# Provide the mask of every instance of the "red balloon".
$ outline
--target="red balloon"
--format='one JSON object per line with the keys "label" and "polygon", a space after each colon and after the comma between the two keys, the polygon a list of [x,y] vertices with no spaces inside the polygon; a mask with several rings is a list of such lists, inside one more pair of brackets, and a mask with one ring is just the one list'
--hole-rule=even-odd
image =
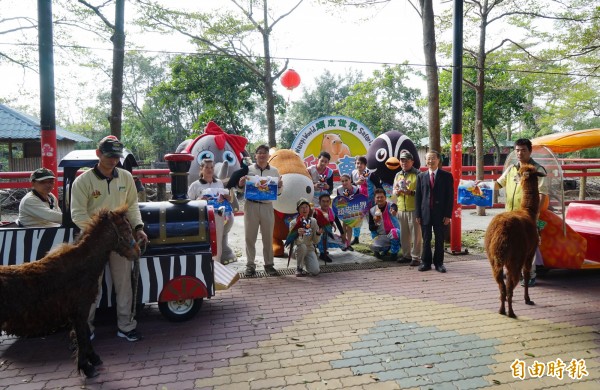
{"label": "red balloon", "polygon": [[300,76],[296,71],[292,69],[289,69],[282,75],[281,80],[281,84],[286,88],[289,90],[293,90],[295,88],[299,86],[301,80]]}

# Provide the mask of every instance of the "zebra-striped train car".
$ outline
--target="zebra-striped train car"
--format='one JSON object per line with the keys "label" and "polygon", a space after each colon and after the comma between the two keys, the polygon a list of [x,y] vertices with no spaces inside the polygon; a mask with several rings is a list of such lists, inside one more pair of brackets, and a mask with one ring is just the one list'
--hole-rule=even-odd
{"label": "zebra-striped train car", "polygon": [[[138,203],[149,244],[139,261],[140,271],[137,286],[137,303],[158,303],[161,313],[171,320],[182,321],[193,317],[201,307],[203,298],[209,298],[215,295],[215,280],[214,260],[219,261],[221,252],[220,244],[225,219],[203,200],[187,200],[187,172],[193,156],[181,153],[164,156],[171,170],[171,189],[173,197],[171,201]],[[62,228],[10,228],[0,229],[0,265],[16,265],[41,259],[49,251],[64,242],[73,242],[77,231],[71,219],[69,203],[62,200],[63,217]],[[70,198],[70,188],[80,167],[93,167],[98,160],[94,150],[77,150],[69,153],[58,165],[64,169],[63,180],[63,192],[65,200]],[[108,264],[102,282],[102,295],[97,307],[110,307],[116,305]],[[120,164],[130,171],[137,163],[131,153],[126,153]],[[233,273],[225,283],[227,287],[235,282],[237,274]]]}
{"label": "zebra-striped train car", "polygon": [[[214,274],[212,254],[209,246],[207,251],[198,250],[193,253],[169,254],[159,253],[153,254],[151,249],[139,259],[140,271],[138,283],[137,303],[158,303],[162,314],[172,320],[179,321],[188,319],[194,316],[201,307],[202,299],[211,297],[215,294]],[[37,260],[45,256],[47,252],[63,243],[73,242],[77,230],[73,228],[61,228],[18,228],[0,229],[0,265],[17,265]],[[115,305],[115,298],[110,274],[107,264],[102,285],[102,296],[97,307],[111,307]]]}

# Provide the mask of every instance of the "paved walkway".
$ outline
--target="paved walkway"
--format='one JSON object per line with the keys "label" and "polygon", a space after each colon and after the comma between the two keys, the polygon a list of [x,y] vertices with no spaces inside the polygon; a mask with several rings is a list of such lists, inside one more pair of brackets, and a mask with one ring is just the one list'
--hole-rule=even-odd
{"label": "paved walkway", "polygon": [[244,279],[207,301],[197,317],[185,323],[171,323],[162,318],[156,306],[146,306],[138,317],[139,329],[147,337],[139,343],[129,343],[116,337],[113,316],[99,316],[94,345],[104,362],[98,378],[87,380],[77,374],[69,352],[66,331],[42,338],[22,339],[0,336],[0,389],[215,389],[466,389],[492,387],[496,389],[545,389],[558,387],[572,389],[600,389],[600,270],[574,271],[552,271],[529,291],[536,306],[524,305],[521,286],[516,288],[514,309],[519,318],[515,320],[498,314],[498,289],[490,274],[489,264],[483,255],[446,256],[448,273],[418,272],[415,267],[393,264],[386,268],[324,273],[314,278],[287,276]]}
{"label": "paved walkway", "polygon": [[[397,389],[401,388],[460,389],[491,387],[498,389],[544,389],[554,387],[585,389],[599,389],[600,287],[598,271],[552,271],[530,292],[536,306],[525,306],[521,287],[516,288],[515,310],[519,318],[515,320],[497,314],[498,294],[486,260],[470,254],[467,259],[449,262],[447,275],[433,271],[421,273],[405,265],[381,269],[326,273],[314,278],[278,277],[242,279],[232,288],[207,301],[198,317],[184,323],[169,323],[161,317],[155,306],[146,307],[139,317],[139,328],[147,338],[139,343],[129,343],[116,337],[113,320],[105,319],[97,328],[94,346],[104,361],[99,378],[86,381],[75,372],[64,331],[48,337],[30,339],[0,338],[0,389],[193,389]],[[545,370],[539,378],[527,371],[522,379],[513,377],[510,364],[523,362],[525,368],[556,363],[559,359],[576,369],[585,369],[587,376],[572,380],[568,371],[561,370],[562,379],[551,376]]]}
{"label": "paved walkway", "polygon": [[[227,266],[239,272],[245,271],[246,257],[244,236],[244,228],[243,215],[236,217],[233,227],[229,235],[231,248],[238,254],[238,261]],[[461,225],[462,231],[475,230],[480,230],[485,231],[489,223],[493,217],[503,211],[503,209],[486,209],[486,216],[475,216],[475,209],[463,209]],[[344,252],[339,249],[330,250],[333,261],[333,266],[340,265],[346,266],[350,264],[379,263],[380,261],[373,256],[364,254],[357,252]],[[256,257],[257,271],[262,274],[261,270],[264,264],[264,259],[262,255],[262,239],[259,232],[256,247]],[[360,239],[362,243],[367,243],[371,241],[371,237],[368,228],[368,222],[364,219]],[[274,262],[276,269],[281,270],[287,268],[288,261],[287,256],[284,258],[275,258]],[[291,259],[290,267],[295,267],[295,260]]]}

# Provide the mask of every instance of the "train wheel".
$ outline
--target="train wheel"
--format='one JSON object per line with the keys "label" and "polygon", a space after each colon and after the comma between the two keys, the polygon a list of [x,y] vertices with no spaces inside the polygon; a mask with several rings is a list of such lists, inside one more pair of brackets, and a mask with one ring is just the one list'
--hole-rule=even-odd
{"label": "train wheel", "polygon": [[186,299],[163,302],[159,302],[158,305],[161,314],[171,321],[180,322],[188,320],[192,318],[197,314],[201,307],[203,302],[202,297],[197,299]]}

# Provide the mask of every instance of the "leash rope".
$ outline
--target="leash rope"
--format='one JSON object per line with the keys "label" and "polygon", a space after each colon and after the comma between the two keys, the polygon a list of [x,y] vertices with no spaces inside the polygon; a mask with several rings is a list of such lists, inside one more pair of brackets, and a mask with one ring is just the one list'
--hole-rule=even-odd
{"label": "leash rope", "polygon": [[[134,261],[133,272],[133,276],[134,280],[133,284],[133,302],[131,315],[130,320],[131,323],[133,321],[136,313],[137,305],[138,290],[140,271],[140,266],[139,257]],[[147,242],[143,240],[140,240],[137,242],[140,247],[141,255],[145,252],[147,246]]]}

